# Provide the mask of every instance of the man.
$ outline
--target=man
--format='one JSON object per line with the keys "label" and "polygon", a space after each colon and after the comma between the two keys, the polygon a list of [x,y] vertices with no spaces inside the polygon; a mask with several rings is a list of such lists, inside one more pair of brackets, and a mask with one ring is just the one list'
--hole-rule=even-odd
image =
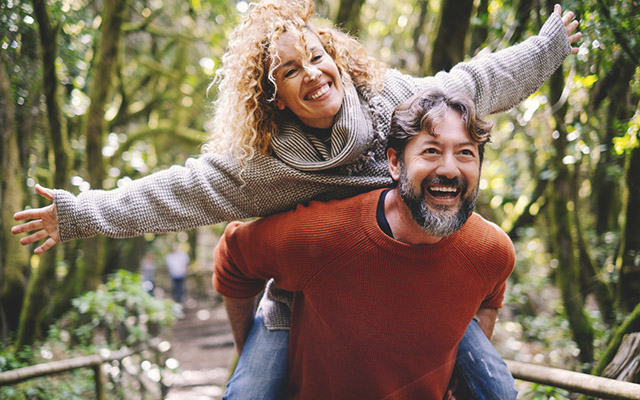
{"label": "man", "polygon": [[248,223],[231,223],[215,251],[214,287],[224,296],[239,353],[253,318],[255,300],[267,279],[273,276],[278,287],[295,292],[289,342],[289,381],[286,398],[301,399],[379,398],[400,399],[443,399],[452,373],[458,344],[474,315],[489,338],[503,297],[507,278],[514,267],[515,257],[513,246],[505,233],[473,212],[477,195],[484,145],[489,139],[490,125],[476,117],[474,107],[470,100],[434,88],[399,106],[393,115],[387,148],[389,171],[397,186],[389,190],[378,190],[348,199],[300,206],[296,210]]}

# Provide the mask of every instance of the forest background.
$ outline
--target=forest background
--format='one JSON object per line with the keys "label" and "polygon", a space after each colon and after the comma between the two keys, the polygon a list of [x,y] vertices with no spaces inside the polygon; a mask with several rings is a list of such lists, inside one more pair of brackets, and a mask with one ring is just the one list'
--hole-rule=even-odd
{"label": "forest background", "polygon": [[[19,349],[45,337],[48,326],[72,306],[70,300],[98,287],[116,269],[138,270],[143,254],[150,249],[160,258],[169,248],[160,236],[151,235],[119,241],[100,237],[61,244],[38,257],[10,233],[13,213],[28,206],[39,207],[48,204],[32,190],[35,184],[78,192],[90,189],[110,189],[198,154],[207,135],[203,127],[211,113],[217,86],[210,86],[226,45],[226,38],[249,6],[245,1],[221,0],[1,0],[0,5],[0,225],[0,338],[5,348]],[[640,20],[638,0],[573,0],[562,2],[563,9],[576,11],[583,37],[578,55],[570,56],[541,89],[511,111],[490,117],[496,124],[484,164],[478,212],[501,226],[513,239],[517,252],[517,266],[511,277],[500,326],[502,356],[600,374],[618,347],[623,334],[640,330]],[[359,37],[369,52],[392,67],[417,76],[430,75],[476,55],[483,47],[493,52],[537,33],[553,8],[552,0],[317,0],[316,14]],[[180,236],[196,259],[198,235],[216,228],[207,227]]]}

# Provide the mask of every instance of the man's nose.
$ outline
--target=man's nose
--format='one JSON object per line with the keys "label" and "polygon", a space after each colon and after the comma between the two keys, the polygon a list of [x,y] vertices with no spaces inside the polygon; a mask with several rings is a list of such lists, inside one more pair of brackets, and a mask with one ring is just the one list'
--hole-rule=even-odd
{"label": "man's nose", "polygon": [[444,153],[440,159],[438,165],[435,171],[437,175],[443,176],[449,178],[453,178],[459,176],[459,169],[454,155],[452,154]]}

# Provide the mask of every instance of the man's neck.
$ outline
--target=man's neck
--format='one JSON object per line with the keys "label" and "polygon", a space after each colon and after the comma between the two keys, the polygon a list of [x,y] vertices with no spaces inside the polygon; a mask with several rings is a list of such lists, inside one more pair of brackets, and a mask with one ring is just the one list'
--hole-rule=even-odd
{"label": "man's neck", "polygon": [[397,240],[412,245],[421,245],[438,243],[443,238],[430,235],[431,234],[425,233],[413,218],[409,209],[402,199],[400,195],[399,191],[396,187],[389,192],[385,199],[385,205],[384,209],[386,218],[393,233],[393,237]]}

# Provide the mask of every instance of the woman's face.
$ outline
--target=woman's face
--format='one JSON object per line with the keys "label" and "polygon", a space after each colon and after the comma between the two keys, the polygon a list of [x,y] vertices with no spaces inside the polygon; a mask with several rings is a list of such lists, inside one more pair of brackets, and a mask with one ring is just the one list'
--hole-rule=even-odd
{"label": "woman's face", "polygon": [[304,36],[311,55],[310,60],[296,48],[298,37],[290,32],[283,33],[278,40],[278,54],[280,61],[273,74],[277,87],[277,93],[275,101],[276,107],[281,110],[288,108],[306,125],[317,128],[330,128],[333,124],[334,118],[342,105],[344,90],[338,69],[333,59],[326,53],[320,40],[313,32],[305,31]]}

